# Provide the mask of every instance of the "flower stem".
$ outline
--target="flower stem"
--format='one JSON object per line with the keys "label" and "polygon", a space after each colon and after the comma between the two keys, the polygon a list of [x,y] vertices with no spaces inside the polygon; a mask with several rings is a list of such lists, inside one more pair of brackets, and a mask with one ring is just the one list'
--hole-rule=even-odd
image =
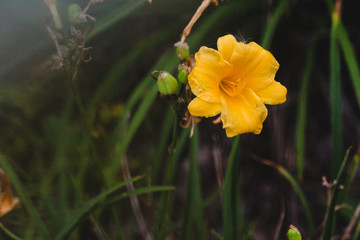
{"label": "flower stem", "polygon": [[217,1],[215,0],[203,0],[200,6],[199,6],[197,10],[186,27],[184,29],[181,37],[181,41],[179,42],[184,43],[186,39],[186,38],[190,33],[192,28],[195,23],[200,17],[201,15],[204,11],[210,4],[212,2],[214,2],[216,6],[217,5]]}
{"label": "flower stem", "polygon": [[223,191],[223,225],[224,239],[231,240],[235,240],[239,235],[239,210],[240,212],[239,205],[239,177],[238,173],[239,167],[239,161],[238,157],[240,145],[240,136],[237,136],[234,140],[228,161],[227,166]]}
{"label": "flower stem", "polygon": [[[180,115],[176,114],[173,127],[172,140],[169,148],[169,152],[168,161],[165,179],[165,185],[172,185],[173,183],[174,172],[173,170],[175,166],[174,165],[174,157],[178,140],[179,125],[180,119],[179,121],[179,116]],[[165,238],[166,230],[165,228],[170,216],[170,212],[172,208],[173,198],[173,193],[168,192],[164,192],[161,202],[162,202],[161,206],[161,210],[158,227],[159,227],[159,233],[157,237],[156,238],[157,240],[161,240]]]}
{"label": "flower stem", "polygon": [[47,5],[48,6],[50,11],[52,15],[52,16],[56,29],[61,30],[63,27],[63,25],[60,17],[58,13],[56,5],[56,1],[52,0],[53,1],[45,0],[44,1]]}

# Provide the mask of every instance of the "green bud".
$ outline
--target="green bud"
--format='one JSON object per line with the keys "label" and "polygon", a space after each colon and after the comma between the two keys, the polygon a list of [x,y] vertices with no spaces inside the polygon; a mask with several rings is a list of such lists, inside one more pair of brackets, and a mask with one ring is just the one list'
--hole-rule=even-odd
{"label": "green bud", "polygon": [[157,80],[157,85],[159,92],[163,95],[170,95],[175,94],[178,88],[178,83],[176,79],[169,73],[164,71],[160,71]]}
{"label": "green bud", "polygon": [[187,76],[187,72],[185,68],[181,65],[181,67],[179,69],[178,76],[178,80],[183,84],[187,84],[188,81]]}
{"label": "green bud", "polygon": [[86,22],[86,17],[84,18],[82,18],[79,16],[82,11],[81,7],[77,4],[70,4],[68,8],[68,18],[71,24],[77,24],[81,23]]}
{"label": "green bud", "polygon": [[185,43],[184,43],[179,42],[175,44],[176,50],[176,56],[181,60],[187,59],[188,58],[190,53],[189,52],[189,46]]}
{"label": "green bud", "polygon": [[290,224],[289,229],[287,233],[287,236],[289,240],[302,240],[302,237],[299,231],[295,226],[291,225]]}

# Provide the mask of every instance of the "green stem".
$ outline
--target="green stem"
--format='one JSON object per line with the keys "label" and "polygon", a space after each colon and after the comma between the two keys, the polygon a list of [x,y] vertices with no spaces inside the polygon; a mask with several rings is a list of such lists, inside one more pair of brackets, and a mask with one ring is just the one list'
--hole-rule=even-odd
{"label": "green stem", "polygon": [[61,30],[63,27],[63,25],[60,17],[57,10],[56,3],[56,2],[52,3],[49,3],[48,6],[50,11],[52,15],[52,16],[56,29]]}
{"label": "green stem", "polygon": [[350,150],[348,149],[342,162],[337,173],[337,176],[333,186],[332,187],[333,190],[329,206],[327,212],[325,220],[325,225],[322,240],[330,240],[334,229],[334,224],[336,221],[335,207],[338,203],[339,204],[340,182],[340,178],[344,169],[344,167],[348,159],[349,153]]}
{"label": "green stem", "polygon": [[198,228],[198,234],[196,239],[205,239],[204,226],[202,196],[201,198],[200,180],[198,166],[198,150],[199,148],[198,143],[199,139],[198,134],[198,129],[199,128],[195,127],[193,136],[190,141],[190,155],[188,176],[187,189],[187,196],[183,226],[182,235],[181,239],[183,240],[194,239],[194,234],[191,235],[192,224],[195,220]]}
{"label": "green stem", "polygon": [[0,229],[2,229],[11,239],[16,240],[22,240],[22,239],[18,237],[11,232],[1,223],[0,224]]}
{"label": "green stem", "polygon": [[[173,164],[175,152],[176,152],[176,148],[178,140],[179,124],[180,120],[178,115],[176,115],[174,122],[173,128],[172,139],[169,149],[169,153],[166,173],[165,180],[165,185],[171,185],[173,184],[174,172],[173,170],[174,164]],[[158,227],[159,225],[159,233],[157,237],[156,235],[156,239],[161,240],[165,238],[167,221],[168,221],[170,216],[170,212],[172,208],[172,203],[173,193],[169,192],[164,192],[162,199],[161,210]]]}
{"label": "green stem", "polygon": [[239,178],[238,173],[239,159],[237,159],[239,152],[239,148],[240,136],[237,136],[234,140],[228,161],[227,166],[224,184],[223,195],[223,225],[224,239],[229,240],[234,240],[239,237],[238,230],[239,230],[238,223],[238,212],[239,208],[238,203],[238,194],[239,188],[238,190],[239,184],[238,180]]}

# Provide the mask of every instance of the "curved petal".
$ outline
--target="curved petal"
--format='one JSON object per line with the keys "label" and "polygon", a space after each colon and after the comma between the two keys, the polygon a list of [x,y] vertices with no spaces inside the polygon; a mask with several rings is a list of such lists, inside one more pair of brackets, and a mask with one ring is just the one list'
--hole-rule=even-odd
{"label": "curved petal", "polygon": [[225,60],[229,62],[233,53],[234,49],[238,43],[234,36],[229,34],[222,37],[218,38],[217,45],[218,50],[221,54]]}
{"label": "curved petal", "polygon": [[218,51],[205,47],[201,47],[199,51],[195,55],[195,65],[188,77],[190,87],[193,93],[197,96],[202,98],[203,100],[214,103],[220,103],[219,86],[221,79],[228,74],[231,69],[231,65],[227,62],[226,62]]}
{"label": "curved petal", "polygon": [[276,81],[275,81],[267,87],[263,89],[256,92],[256,95],[261,99],[263,103],[268,104],[280,104],[286,101],[286,97],[287,91],[286,87],[285,87],[278,82]]}
{"label": "curved petal", "polygon": [[253,42],[246,44],[240,42],[236,47],[232,56],[229,63],[233,64],[234,69],[232,78],[236,79],[240,79],[245,82],[245,86],[253,90],[253,91],[257,91],[265,88],[271,84],[274,81],[275,75],[279,67],[279,64],[271,53],[261,47],[257,43]]}
{"label": "curved petal", "polygon": [[202,98],[196,97],[189,103],[188,108],[189,112],[194,116],[208,117],[212,117],[220,113],[221,111],[221,105],[218,103],[210,103],[201,99]]}
{"label": "curved petal", "polygon": [[227,136],[231,137],[235,136],[239,134],[251,132],[258,135],[261,131],[263,126],[261,125],[267,116],[267,110],[264,104],[262,103],[260,98],[250,89],[247,88],[242,91],[242,94],[232,97],[226,94],[221,94],[221,104],[222,110],[221,117],[223,124],[223,128],[225,128]]}

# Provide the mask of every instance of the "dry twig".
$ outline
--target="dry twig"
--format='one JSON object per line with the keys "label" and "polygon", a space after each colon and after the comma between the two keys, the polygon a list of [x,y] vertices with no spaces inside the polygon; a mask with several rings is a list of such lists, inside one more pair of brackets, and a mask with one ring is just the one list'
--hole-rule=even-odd
{"label": "dry twig", "polygon": [[355,211],[348,225],[345,230],[343,236],[342,234],[341,240],[347,240],[351,238],[351,233],[355,225],[356,221],[359,218],[360,214],[360,202],[357,206]]}

